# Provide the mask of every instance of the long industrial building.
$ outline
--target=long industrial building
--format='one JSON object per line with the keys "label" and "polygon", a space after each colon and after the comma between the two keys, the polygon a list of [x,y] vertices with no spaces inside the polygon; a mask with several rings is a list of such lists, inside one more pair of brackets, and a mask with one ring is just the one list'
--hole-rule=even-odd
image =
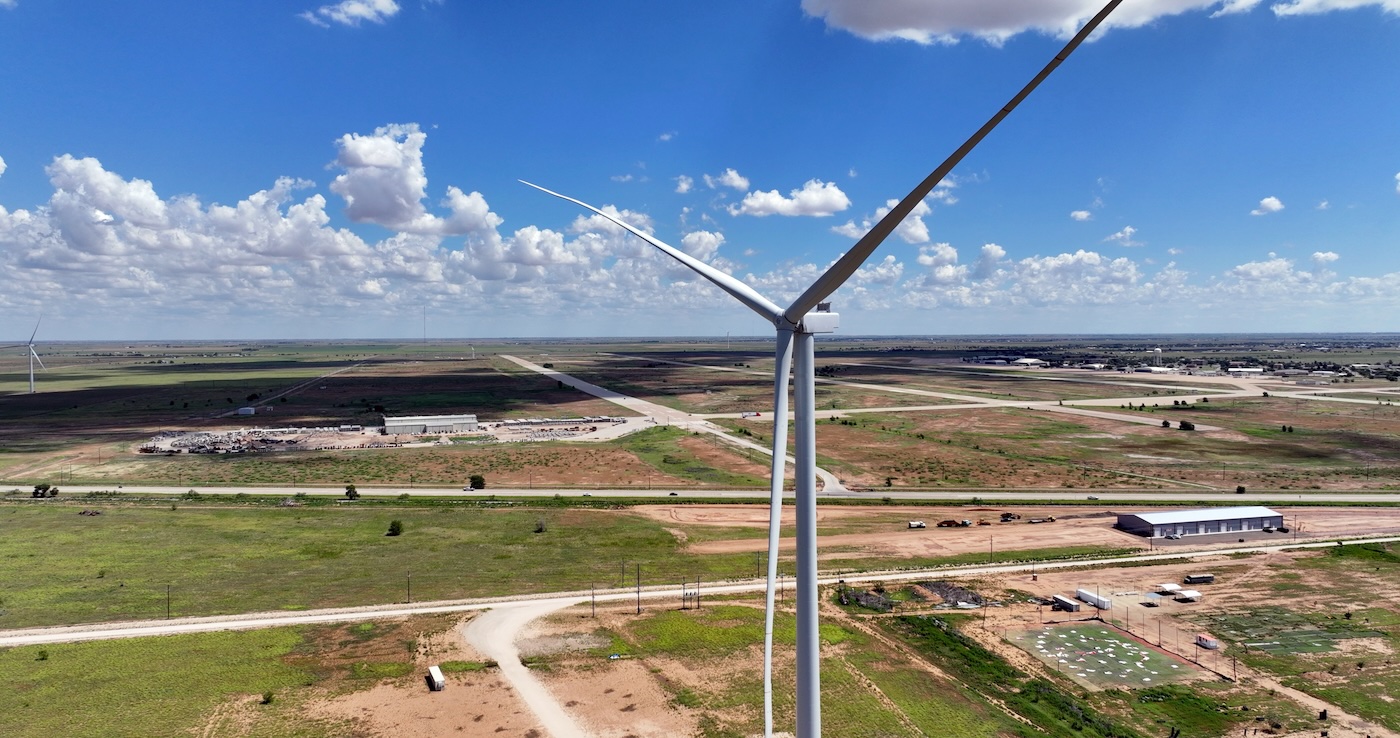
{"label": "long industrial building", "polygon": [[412,416],[384,416],[384,433],[389,435],[398,434],[412,434],[473,432],[478,430],[477,416],[473,414],[460,414],[458,415]]}
{"label": "long industrial building", "polygon": [[1116,527],[1127,532],[1151,538],[1159,538],[1169,536],[1188,536],[1263,530],[1267,528],[1278,528],[1284,525],[1283,515],[1268,508],[1257,506],[1236,507],[1124,514],[1119,514]]}

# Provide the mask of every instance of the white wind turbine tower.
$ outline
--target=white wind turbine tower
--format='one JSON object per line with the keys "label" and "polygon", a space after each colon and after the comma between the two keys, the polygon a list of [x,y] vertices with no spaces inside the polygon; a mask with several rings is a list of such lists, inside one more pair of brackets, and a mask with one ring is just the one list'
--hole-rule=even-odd
{"label": "white wind turbine tower", "polygon": [[36,321],[36,326],[28,342],[23,344],[16,344],[0,347],[0,349],[4,349],[22,347],[27,347],[29,355],[29,394],[35,394],[34,367],[36,360],[39,364],[40,368],[46,369],[34,348],[34,339],[37,334],[37,330],[43,317]]}
{"label": "white wind turbine tower", "polygon": [[1055,57],[1002,108],[927,177],[787,308],[780,308],[745,283],[665,243],[614,216],[581,201],[521,180],[527,185],[580,206],[602,216],[690,268],[772,323],[776,329],[773,444],[764,654],[765,736],[772,736],[772,638],[782,492],[786,460],[789,371],[793,369],[795,416],[795,471],[797,519],[797,659],[796,722],[798,738],[820,737],[820,708],[815,463],[814,334],[835,332],[840,320],[823,301],[853,275],[875,249],[884,241],[925,196],[994,128],[1090,35],[1123,0],[1111,0],[1099,13],[1089,20]]}

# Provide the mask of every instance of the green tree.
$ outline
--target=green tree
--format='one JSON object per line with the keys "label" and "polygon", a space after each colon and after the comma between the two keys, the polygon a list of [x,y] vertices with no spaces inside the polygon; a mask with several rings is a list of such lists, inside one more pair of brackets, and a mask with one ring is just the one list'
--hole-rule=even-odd
{"label": "green tree", "polygon": [[486,482],[484,476],[480,474],[472,474],[469,479],[470,486],[475,489],[481,490],[486,488]]}
{"label": "green tree", "polygon": [[389,526],[387,534],[389,536],[397,536],[401,535],[404,529],[402,521],[395,519],[397,520],[392,520]]}
{"label": "green tree", "polygon": [[356,500],[361,496],[356,487],[353,483],[347,483],[345,486],[345,497],[350,500]]}

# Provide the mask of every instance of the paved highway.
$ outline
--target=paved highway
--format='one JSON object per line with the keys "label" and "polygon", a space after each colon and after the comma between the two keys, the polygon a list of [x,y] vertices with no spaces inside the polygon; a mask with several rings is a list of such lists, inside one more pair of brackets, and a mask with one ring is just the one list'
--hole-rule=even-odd
{"label": "paved highway", "polygon": [[[1247,504],[1304,502],[1341,505],[1364,503],[1400,503],[1400,492],[1258,491],[1236,494],[1226,490],[1185,489],[1154,491],[1129,491],[1085,488],[1069,491],[1062,488],[1011,490],[970,489],[922,491],[874,489],[867,491],[845,490],[838,493],[819,493],[822,499],[849,499],[919,501],[945,501],[951,503],[967,503],[973,500],[1015,500],[1019,502],[1147,503],[1196,502]],[[767,500],[768,490],[655,489],[650,490],[630,488],[608,489],[555,488],[551,487],[494,489],[469,492],[459,488],[391,487],[356,486],[362,497],[397,497],[403,494],[426,497],[455,497],[467,499],[550,497],[557,495],[568,497],[664,498],[668,497],[747,500]],[[344,487],[268,486],[237,487],[190,485],[175,487],[147,485],[63,485],[63,497],[70,498],[92,492],[116,491],[133,495],[181,495],[192,489],[201,494],[222,495],[241,494],[291,497],[298,494],[343,497]]]}

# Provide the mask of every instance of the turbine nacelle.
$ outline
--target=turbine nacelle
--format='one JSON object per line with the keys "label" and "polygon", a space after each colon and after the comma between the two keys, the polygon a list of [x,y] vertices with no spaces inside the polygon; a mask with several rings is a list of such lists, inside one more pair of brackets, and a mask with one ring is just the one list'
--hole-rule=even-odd
{"label": "turbine nacelle", "polygon": [[802,332],[814,334],[824,334],[835,333],[839,327],[839,314],[830,311],[829,303],[822,303],[816,310],[808,313],[804,316],[799,328]]}

